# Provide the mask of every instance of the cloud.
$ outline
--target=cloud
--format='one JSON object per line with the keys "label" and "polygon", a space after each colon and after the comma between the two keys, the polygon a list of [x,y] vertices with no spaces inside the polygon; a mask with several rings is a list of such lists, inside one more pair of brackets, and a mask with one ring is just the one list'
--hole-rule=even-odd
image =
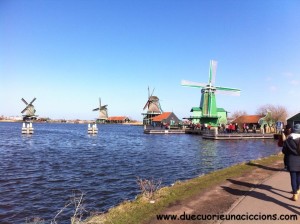
{"label": "cloud", "polygon": [[298,86],[299,85],[299,81],[297,80],[293,80],[289,81],[290,84],[294,86]]}
{"label": "cloud", "polygon": [[289,78],[294,76],[294,74],[290,72],[287,72],[283,73],[283,77],[284,76]]}
{"label": "cloud", "polygon": [[274,79],[270,76],[268,76],[268,78],[267,76],[265,80],[268,82],[272,81]]}
{"label": "cloud", "polygon": [[288,95],[293,96],[291,97],[299,98],[300,96],[300,92],[299,91],[295,89],[292,89],[288,91]]}
{"label": "cloud", "polygon": [[276,87],[278,86],[271,85],[273,86],[269,86],[269,90],[272,92],[276,92],[278,88]]}

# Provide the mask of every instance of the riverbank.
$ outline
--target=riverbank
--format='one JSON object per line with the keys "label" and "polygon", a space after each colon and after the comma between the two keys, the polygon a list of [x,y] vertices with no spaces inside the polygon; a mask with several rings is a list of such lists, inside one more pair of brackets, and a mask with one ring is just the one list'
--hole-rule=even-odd
{"label": "riverbank", "polygon": [[[206,175],[182,182],[177,182],[172,186],[162,188],[156,192],[152,199],[156,203],[150,203],[150,200],[140,195],[133,201],[127,201],[109,210],[107,213],[91,217],[84,222],[85,224],[122,223],[126,224],[131,223],[133,224],[138,223],[150,224],[163,223],[170,223],[170,221],[164,220],[157,220],[157,215],[161,214],[180,215],[185,213],[194,214],[223,214],[243,195],[233,194],[225,189],[231,189],[238,192],[248,192],[253,185],[260,183],[282,169],[283,165],[282,161],[283,156],[280,154],[246,163],[240,164],[210,173]],[[197,223],[214,223],[214,221],[197,221]],[[249,185],[239,185],[238,182],[247,182]],[[179,223],[182,221],[172,220],[171,223]]]}
{"label": "riverbank", "polygon": [[[61,119],[57,120],[47,120],[49,121],[43,120],[35,120],[30,122],[37,123],[62,123],[79,124],[86,124],[95,123],[95,121],[93,120],[66,120]],[[141,122],[137,121],[135,122],[117,123],[106,123],[109,124],[117,124],[138,126],[142,126],[144,124]],[[7,123],[22,123],[26,121],[21,120],[12,120],[2,119],[4,120],[0,120],[0,122]]]}

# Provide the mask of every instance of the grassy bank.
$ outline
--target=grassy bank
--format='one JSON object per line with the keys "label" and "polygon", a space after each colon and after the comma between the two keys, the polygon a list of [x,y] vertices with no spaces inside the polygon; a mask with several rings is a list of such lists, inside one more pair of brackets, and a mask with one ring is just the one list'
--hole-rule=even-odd
{"label": "grassy bank", "polygon": [[124,202],[121,204],[111,209],[107,213],[100,215],[91,217],[84,222],[86,224],[98,224],[115,223],[113,224],[145,223],[150,220],[158,214],[159,214],[166,208],[172,204],[192,197],[202,192],[226,181],[226,179],[238,177],[242,176],[252,171],[258,167],[270,166],[275,163],[283,159],[282,155],[274,155],[269,157],[237,165],[210,173],[200,177],[181,182],[176,182],[173,186],[160,188],[154,195],[153,199],[156,203],[150,203],[149,200],[142,195],[139,195],[136,200]]}

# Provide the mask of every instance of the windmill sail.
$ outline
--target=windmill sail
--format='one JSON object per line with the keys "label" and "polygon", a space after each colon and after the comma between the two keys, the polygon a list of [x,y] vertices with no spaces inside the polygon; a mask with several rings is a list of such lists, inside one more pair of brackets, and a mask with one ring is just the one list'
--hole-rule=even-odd
{"label": "windmill sail", "polygon": [[205,88],[207,85],[208,84],[196,82],[191,81],[183,80],[181,82],[182,87],[183,86],[198,88]]}
{"label": "windmill sail", "polygon": [[240,92],[242,92],[238,89],[233,88],[221,87],[215,87],[216,89],[215,93],[220,93],[230,95],[236,96],[240,96]]}
{"label": "windmill sail", "polygon": [[210,85],[214,85],[215,81],[216,72],[217,66],[217,61],[212,60],[210,61],[209,76],[209,83]]}

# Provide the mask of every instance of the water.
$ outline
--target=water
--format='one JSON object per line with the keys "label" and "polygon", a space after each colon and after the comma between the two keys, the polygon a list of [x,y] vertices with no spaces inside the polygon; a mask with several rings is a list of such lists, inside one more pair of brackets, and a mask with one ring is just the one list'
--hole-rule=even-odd
{"label": "water", "polygon": [[[139,192],[137,181],[137,177],[151,179],[161,179],[163,185],[169,185],[178,180],[184,180],[238,163],[264,157],[279,152],[279,148],[274,140],[213,141],[209,140],[203,140],[199,135],[149,135],[143,134],[143,127],[139,126],[115,125],[98,125],[99,131],[98,135],[92,136],[87,135],[87,125],[77,124],[34,124],[35,132],[32,136],[21,135],[21,123],[0,123],[0,223],[25,223],[27,218],[38,217],[42,218],[48,223],[69,201],[75,190],[83,191],[85,209],[89,212],[98,212],[105,211],[125,200],[132,200]],[[70,216],[73,208],[67,208],[57,220],[60,223],[70,223]]]}

